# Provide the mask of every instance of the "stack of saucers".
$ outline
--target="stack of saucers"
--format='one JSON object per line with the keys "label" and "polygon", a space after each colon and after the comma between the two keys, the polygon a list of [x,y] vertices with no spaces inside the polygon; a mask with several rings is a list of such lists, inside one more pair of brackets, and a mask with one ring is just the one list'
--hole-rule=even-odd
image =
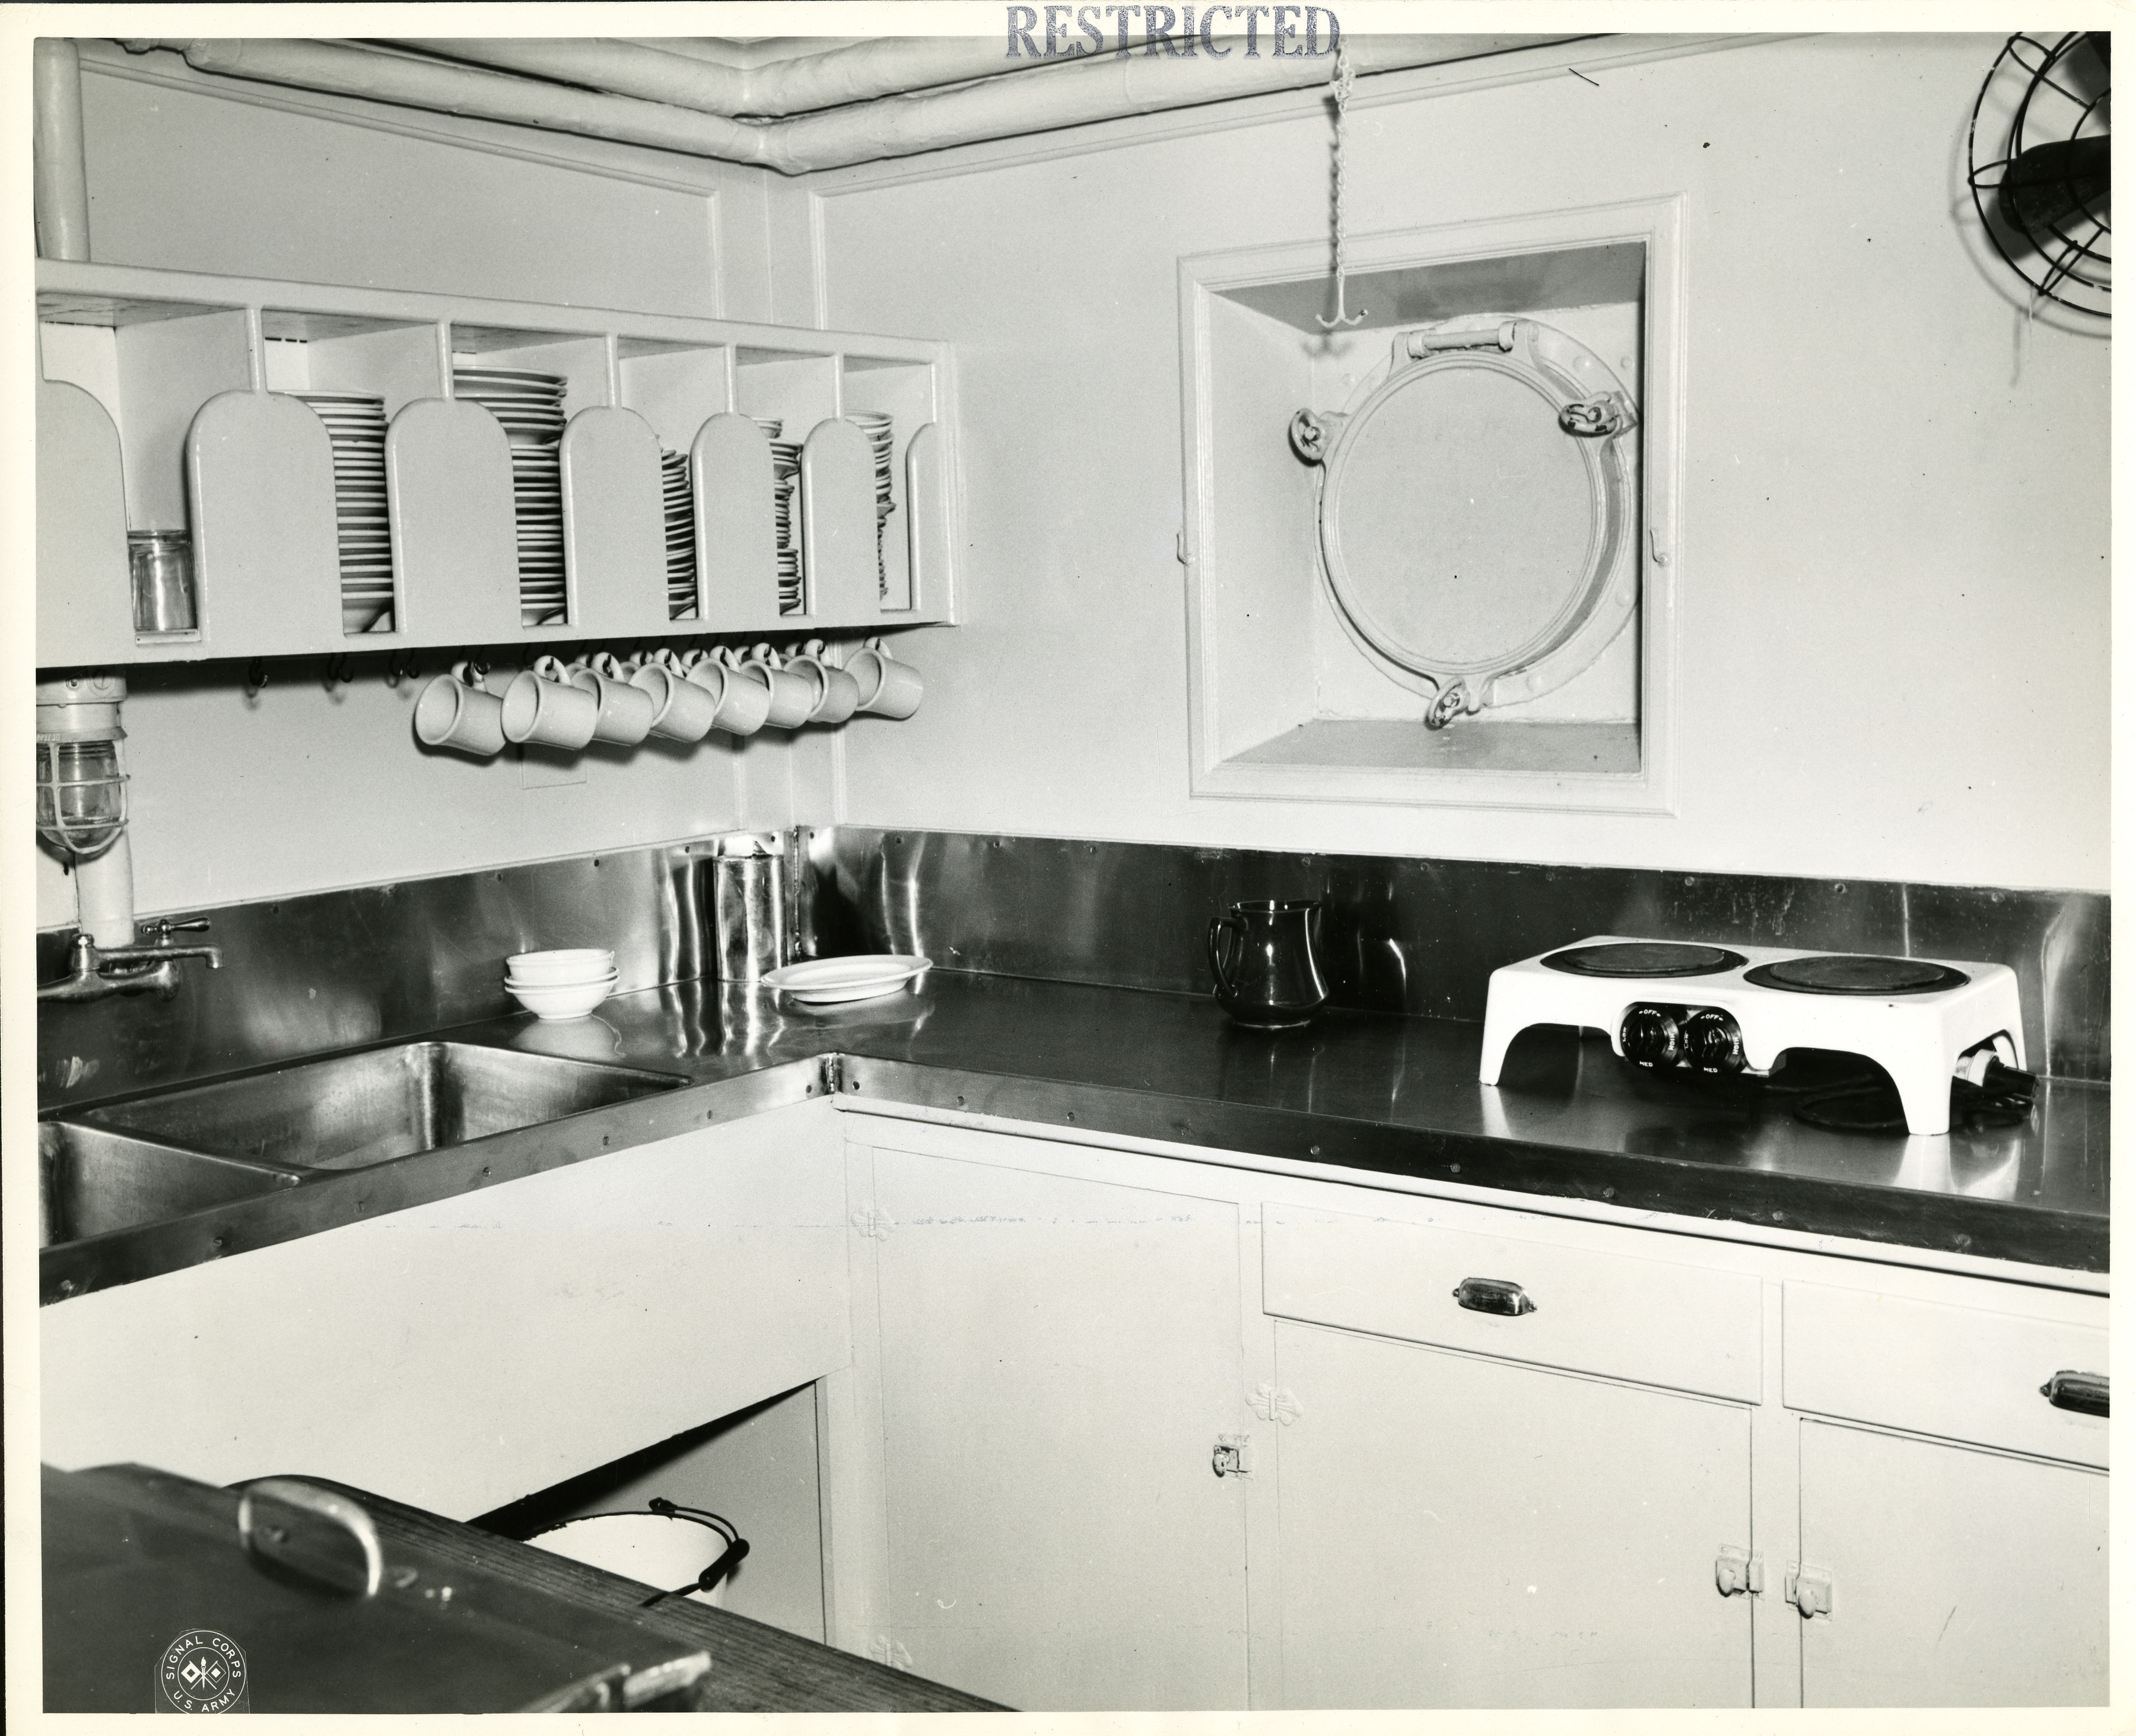
{"label": "stack of saucers", "polygon": [[562,404],[568,382],[561,376],[532,371],[455,365],[455,396],[483,405],[502,424],[512,448],[522,626],[551,625],[565,618],[566,589],[563,521],[558,446],[566,422]]}
{"label": "stack of saucers", "polygon": [[382,398],[376,395],[337,391],[306,391],[291,395],[309,405],[326,425],[332,445],[336,501],[338,556],[344,633],[392,630],[393,586],[385,461],[386,422]]}
{"label": "stack of saucers", "polygon": [[774,516],[779,609],[781,614],[800,613],[803,599],[802,554],[795,519],[795,497],[801,463],[802,444],[774,439],[771,443],[774,483]]}
{"label": "stack of saucers", "polygon": [[892,418],[886,413],[852,412],[846,419],[857,424],[868,437],[873,451],[876,494],[879,595],[887,597],[887,579],[883,555],[883,525],[895,508],[891,495],[893,435]]}
{"label": "stack of saucers", "polygon": [[663,450],[661,455],[663,478],[668,596],[670,619],[695,618],[698,607],[694,536],[694,514],[688,455],[678,451]]}
{"label": "stack of saucers", "polygon": [[780,439],[783,430],[783,422],[780,419],[763,418],[751,418],[765,433],[768,439],[776,441]]}
{"label": "stack of saucers", "polygon": [[589,948],[532,952],[507,958],[505,986],[512,997],[541,1021],[562,1021],[586,1017],[609,996],[619,977],[612,949]]}

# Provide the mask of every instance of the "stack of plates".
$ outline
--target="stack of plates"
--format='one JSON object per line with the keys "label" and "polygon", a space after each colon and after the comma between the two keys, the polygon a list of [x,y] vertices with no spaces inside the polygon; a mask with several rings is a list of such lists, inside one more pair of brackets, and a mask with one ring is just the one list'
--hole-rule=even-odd
{"label": "stack of plates", "polygon": [[567,383],[563,377],[527,370],[454,366],[455,396],[483,405],[502,424],[512,448],[522,626],[555,624],[566,618],[564,538],[558,447],[566,419],[562,405]]}
{"label": "stack of plates", "polygon": [[800,613],[803,602],[802,559],[794,508],[802,452],[801,444],[772,440],[771,444],[774,482],[774,520],[779,610],[783,614]]}
{"label": "stack of plates", "polygon": [[661,456],[663,478],[668,596],[670,619],[696,618],[698,609],[694,537],[694,515],[688,456],[684,453],[663,449]]}
{"label": "stack of plates", "polygon": [[871,954],[827,958],[790,964],[765,973],[764,983],[803,1006],[820,1006],[876,999],[897,992],[923,977],[931,961],[918,955]]}
{"label": "stack of plates", "polygon": [[309,390],[292,395],[311,407],[328,428],[333,450],[343,626],[347,633],[392,630],[393,586],[385,463],[386,421],[382,398],[374,394]]}
{"label": "stack of plates", "polygon": [[883,553],[883,524],[894,510],[891,492],[893,436],[892,420],[889,414],[853,412],[845,419],[857,424],[868,437],[873,449],[876,502],[877,546],[879,596],[887,598],[887,582]]}

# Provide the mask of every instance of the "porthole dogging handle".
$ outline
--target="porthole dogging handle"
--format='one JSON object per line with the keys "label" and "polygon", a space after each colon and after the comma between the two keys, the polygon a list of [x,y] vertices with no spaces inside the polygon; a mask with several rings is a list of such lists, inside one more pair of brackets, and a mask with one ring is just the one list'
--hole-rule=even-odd
{"label": "porthole dogging handle", "polygon": [[1574,401],[1563,405],[1557,416],[1561,430],[1575,437],[1592,439],[1613,437],[1635,424],[1636,415],[1622,394],[1607,393],[1589,400]]}
{"label": "porthole dogging handle", "polygon": [[1289,443],[1295,454],[1304,463],[1313,465],[1325,464],[1348,417],[1344,412],[1316,412],[1309,409],[1301,409],[1291,418],[1288,431]]}

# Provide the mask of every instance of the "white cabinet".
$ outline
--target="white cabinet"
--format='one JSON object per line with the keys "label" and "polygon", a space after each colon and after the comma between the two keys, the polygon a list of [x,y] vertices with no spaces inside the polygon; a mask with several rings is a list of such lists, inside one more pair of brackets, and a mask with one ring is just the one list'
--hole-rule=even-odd
{"label": "white cabinet", "polygon": [[1756,1277],[1547,1239],[1535,1222],[1501,1213],[1531,1234],[1271,1201],[1264,1212],[1265,1306],[1277,1324],[1284,1702],[1290,1706],[1421,1708],[1749,1704],[1752,1690],[1750,1599],[1723,1593],[1716,1578],[1720,1550],[1751,1551],[1750,1410],[1689,1394],[1755,1402],[1760,1394],[1760,1283]]}
{"label": "white cabinet", "polygon": [[2051,1403],[2046,1389],[2057,1375],[2104,1375],[2106,1333],[2065,1306],[2042,1305],[2009,1286],[1983,1286],[1984,1307],[1852,1287],[1792,1282],[1786,1286],[1786,1405],[1800,1420],[1800,1536],[1788,1570],[1801,1612],[1803,1703],[1813,1706],[2101,1704],[2107,1699],[2106,1417]]}
{"label": "white cabinet", "polygon": [[1243,1707],[1247,1687],[1244,1494],[1239,1480],[1213,1474],[1212,1449],[1246,1423],[1240,1344],[1238,1209],[1230,1201],[1058,1172],[1058,1150],[1036,1142],[990,1139],[985,1162],[878,1146],[871,1155],[874,1200],[864,1239],[871,1263],[879,1364],[880,1489],[888,1547],[870,1648],[923,1674],[1027,1709],[1165,1709]]}
{"label": "white cabinet", "polygon": [[[824,1411],[836,1641],[1030,1709],[1580,1707],[2095,1703],[2104,1696],[2105,1420],[2050,1404],[2038,1388],[2061,1370],[2104,1372],[2104,1297],[1711,1236],[1687,1220],[1611,1221],[1255,1170],[1254,1158],[1177,1157],[855,1113],[848,1119],[856,1298],[854,1393]],[[1244,1474],[1211,1477],[1210,1447],[1231,1437]]]}
{"label": "white cabinet", "polygon": [[1801,1425],[1800,1571],[1819,1582],[1807,1601],[1829,1605],[1801,1622],[1803,1704],[1810,1707],[2100,1705],[2107,1700],[2107,1478],[2101,1472],[1806,1419]]}
{"label": "white cabinet", "polygon": [[1745,1408],[1283,1321],[1276,1330],[1279,1378],[1296,1412],[1272,1443],[1279,1457],[1283,1701],[1293,1708],[1746,1706],[1751,1699],[1751,1617],[1747,1598],[1722,1596],[1713,1570],[1719,1548],[1750,1544],[1750,1431]]}
{"label": "white cabinet", "polygon": [[2105,1695],[2106,1419],[2041,1394],[2057,1375],[2105,1373],[2104,1298],[2059,1283],[2002,1282],[1714,1237],[1684,1220],[1601,1221],[1211,1161],[867,1113],[816,1101],[42,1309],[44,1457],[66,1468],[133,1458],[215,1482],[292,1470],[336,1478],[466,1517],[777,1393],[817,1382],[828,1635],[834,1643],[1030,1710],[2100,1704]]}
{"label": "white cabinet", "polygon": [[844,1366],[849,1360],[844,1179],[834,1113],[813,1102],[622,1152],[42,1308],[42,1458],[63,1468],[134,1461],[217,1484],[272,1473],[302,1472],[338,1480],[454,1518],[469,1517]]}

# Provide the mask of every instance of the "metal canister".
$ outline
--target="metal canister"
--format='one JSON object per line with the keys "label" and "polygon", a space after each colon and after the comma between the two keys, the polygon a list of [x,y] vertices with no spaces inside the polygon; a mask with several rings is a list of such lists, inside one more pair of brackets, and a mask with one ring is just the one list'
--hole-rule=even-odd
{"label": "metal canister", "polygon": [[704,869],[706,880],[705,904],[710,920],[713,972],[720,980],[754,982],[786,961],[786,922],[784,858],[769,853],[723,854],[707,859]]}
{"label": "metal canister", "polygon": [[192,630],[197,623],[192,588],[192,553],[189,533],[184,531],[158,530],[129,532],[129,550],[136,632],[157,633]]}

